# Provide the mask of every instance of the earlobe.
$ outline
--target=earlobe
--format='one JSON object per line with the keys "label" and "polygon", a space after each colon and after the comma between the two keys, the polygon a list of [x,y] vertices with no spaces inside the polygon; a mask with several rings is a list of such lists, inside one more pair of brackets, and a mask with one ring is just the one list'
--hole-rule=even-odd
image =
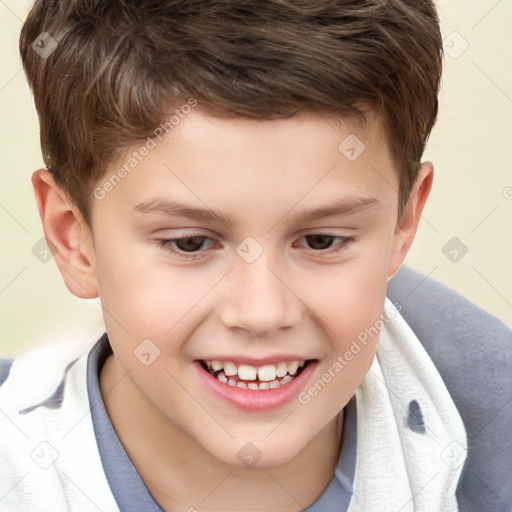
{"label": "earlobe", "polygon": [[93,244],[92,233],[75,206],[71,202],[65,193],[55,182],[51,173],[45,169],[39,169],[32,174],[32,183],[39,213],[42,223],[45,237],[67,287],[71,293],[80,298],[90,299],[98,296],[98,289],[95,272],[94,248]]}
{"label": "earlobe", "polygon": [[390,261],[388,267],[388,280],[394,276],[402,264],[413,242],[419,223],[423,209],[425,205],[431,189],[433,181],[433,166],[429,161],[422,164],[419,172],[408,199],[406,210],[396,229],[393,239]]}

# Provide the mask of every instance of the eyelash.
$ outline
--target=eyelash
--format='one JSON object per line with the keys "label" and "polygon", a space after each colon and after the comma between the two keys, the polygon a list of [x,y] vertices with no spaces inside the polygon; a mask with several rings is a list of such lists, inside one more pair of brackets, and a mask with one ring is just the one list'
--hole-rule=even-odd
{"label": "eyelash", "polygon": [[[201,256],[193,256],[200,251],[190,252],[184,252],[178,251],[173,248],[173,243],[192,238],[198,238],[206,240],[211,238],[201,235],[189,235],[178,238],[170,239],[157,239],[156,241],[158,246],[164,249],[170,253],[189,260],[196,260],[203,257]],[[312,250],[320,255],[327,254],[334,254],[346,249],[354,242],[355,238],[353,237],[348,237],[327,233],[323,233],[309,233],[300,237],[303,238],[310,236],[323,236],[330,237],[334,239],[339,238],[341,241],[334,249]]]}

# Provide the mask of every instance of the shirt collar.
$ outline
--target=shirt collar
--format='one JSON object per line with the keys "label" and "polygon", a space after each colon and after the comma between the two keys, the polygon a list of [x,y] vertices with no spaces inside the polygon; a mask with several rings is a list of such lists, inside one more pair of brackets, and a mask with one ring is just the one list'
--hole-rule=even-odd
{"label": "shirt collar", "polygon": [[[121,512],[132,510],[143,510],[147,512],[164,512],[151,495],[128,456],[115,432],[104,405],[99,385],[99,377],[102,366],[112,351],[107,334],[105,332],[91,350],[88,357],[87,372],[87,387],[93,427],[100,456],[107,481]],[[357,431],[355,395],[344,408],[342,437],[340,454],[334,475],[324,491],[313,504],[306,508],[303,512],[346,512],[353,492],[353,483],[355,471]]]}

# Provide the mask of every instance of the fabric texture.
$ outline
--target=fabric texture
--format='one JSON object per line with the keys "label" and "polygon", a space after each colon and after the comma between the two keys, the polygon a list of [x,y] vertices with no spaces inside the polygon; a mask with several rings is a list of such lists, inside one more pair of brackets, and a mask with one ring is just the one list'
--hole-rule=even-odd
{"label": "fabric texture", "polygon": [[[119,440],[108,417],[102,400],[98,382],[98,375],[105,360],[112,352],[106,333],[96,344],[89,355],[87,378],[92,420],[99,451],[105,474],[112,492],[121,511],[161,512],[161,508],[152,497],[130,460]],[[352,496],[352,487],[355,471],[356,449],[356,409],[355,398],[352,398],[344,409],[342,440],[342,447],[334,476],[320,497],[303,512],[347,512],[349,502]]]}
{"label": "fabric texture", "polygon": [[[117,510],[134,510],[133,506],[147,510],[160,510],[126,456],[123,467],[118,465],[121,453],[125,454],[109,422],[93,422],[90,412],[104,407],[100,396],[87,391],[88,365],[95,365],[90,350],[80,354],[71,342],[43,348],[27,353],[12,364],[9,376],[0,389],[0,408],[4,413],[0,421],[4,439],[0,446],[1,474],[0,485],[1,511],[31,510],[44,511]],[[377,354],[371,371],[356,394],[357,414],[357,443],[353,496],[348,511],[395,511],[397,502],[405,510],[424,511],[434,503],[452,510],[458,471],[437,465],[439,474],[431,488],[434,498],[421,505],[415,496],[433,465],[431,432],[443,441],[448,438],[464,443],[463,431],[456,431],[462,424],[454,412],[448,393],[442,394],[443,386],[428,358],[424,361],[421,345],[397,312],[393,321],[384,324]],[[351,468],[346,466],[354,449],[347,437],[333,478],[325,491],[306,512],[344,512],[352,490]],[[421,408],[428,435],[418,433],[418,420],[405,424],[400,402],[393,402],[393,395],[402,393],[405,383]],[[426,398],[435,396],[449,412],[442,417]],[[425,379],[421,386],[414,377],[416,373]],[[403,367],[395,379],[396,365]],[[396,441],[393,445],[389,443],[390,432]],[[123,475],[127,477],[128,489],[122,482]],[[379,473],[379,486],[373,477]],[[416,361],[418,349],[422,363]],[[118,452],[111,450],[118,443]],[[350,423],[344,433],[350,433]],[[412,497],[412,508],[407,504]],[[387,302],[388,310],[394,307]],[[382,501],[387,494],[389,501]]]}
{"label": "fabric texture", "polygon": [[68,341],[28,352],[15,360],[11,367],[9,377],[0,388],[0,430],[2,437],[0,444],[0,508],[3,512],[73,512],[94,510],[111,511],[118,510],[104,474],[95,438],[93,432],[86,385],[87,354],[80,354],[84,348]]}
{"label": "fabric texture", "polygon": [[[349,512],[379,511],[384,512],[453,512],[458,510],[455,492],[467,451],[466,433],[460,416],[436,368],[413,332],[401,316],[395,306],[387,299],[376,357],[370,370],[356,392],[358,419],[358,433],[356,471],[354,486],[354,495],[349,507]],[[354,351],[357,358],[357,348],[364,352],[366,346],[360,341]]]}
{"label": "fabric texture", "polygon": [[[98,379],[101,366],[111,350],[106,333],[95,344],[92,349],[80,355],[70,342],[28,352],[9,366],[9,378],[0,389],[0,426],[3,438],[0,444],[0,511],[5,512],[23,511],[54,512],[95,510],[128,512],[151,511],[158,512],[162,510],[152,497],[124,450],[107,415],[100,393]],[[355,401],[351,400],[345,409],[342,449],[334,475],[324,492],[305,512],[346,512],[352,494],[352,484],[355,467],[356,412]],[[38,386],[29,385],[33,380]]]}
{"label": "fabric texture", "polygon": [[[111,424],[102,422],[96,434],[91,411],[104,409],[103,402],[91,393],[87,383],[91,351],[69,341],[64,344],[38,349],[12,360],[0,359],[0,511],[53,511],[96,510],[96,506],[104,511],[119,510],[112,490],[115,486],[105,473],[105,460],[109,460],[114,468],[118,462],[116,452],[109,452],[103,460],[98,445],[108,431],[120,445]],[[512,435],[512,331],[501,322],[451,290],[418,272],[404,266],[388,284],[388,297],[401,308],[400,312],[432,361],[461,417],[466,431],[468,451],[458,482],[456,495],[460,512],[510,512],[512,508]],[[361,449],[363,422],[357,409],[357,436],[347,427],[343,449],[352,449],[358,468],[354,482],[350,477],[350,469],[341,464],[348,457],[340,458],[336,474],[326,490],[307,512],[344,512],[347,507],[337,500],[341,489],[347,495],[361,488]],[[395,424],[398,437],[415,441],[432,435],[431,413],[425,403],[435,404],[429,393],[407,394],[407,389],[402,389],[401,401],[395,397],[394,410],[399,411]],[[368,377],[378,386],[390,380],[380,358],[386,357],[382,334],[378,356]],[[464,452],[456,445],[449,446],[442,456],[454,466],[461,462]],[[369,384],[365,380],[358,391],[360,404],[365,407],[365,386]],[[353,500],[351,511],[374,512]],[[422,489],[410,503],[421,502]],[[423,469],[416,473],[420,482],[425,474]],[[120,488],[122,494],[122,473],[118,473]],[[436,478],[431,482],[426,481],[424,492]],[[395,471],[391,464],[385,471]],[[408,486],[414,496],[414,485]],[[411,470],[406,464],[407,477]]]}
{"label": "fabric texture", "polygon": [[393,302],[401,305],[401,314],[420,340],[435,365],[462,417],[468,437],[468,453],[457,491],[459,508],[465,512],[512,512],[512,330],[499,320],[446,286],[408,267],[402,267],[388,284],[387,295]]}

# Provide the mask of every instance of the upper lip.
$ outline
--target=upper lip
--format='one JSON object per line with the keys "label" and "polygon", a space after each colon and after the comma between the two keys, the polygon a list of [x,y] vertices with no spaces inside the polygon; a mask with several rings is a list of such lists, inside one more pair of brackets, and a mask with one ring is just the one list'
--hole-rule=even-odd
{"label": "upper lip", "polygon": [[210,361],[231,362],[237,365],[237,366],[243,364],[256,367],[283,362],[306,361],[313,359],[299,355],[279,354],[275,355],[269,356],[262,358],[252,358],[245,356],[237,356],[233,355],[223,356],[214,356],[198,359],[198,361]]}

